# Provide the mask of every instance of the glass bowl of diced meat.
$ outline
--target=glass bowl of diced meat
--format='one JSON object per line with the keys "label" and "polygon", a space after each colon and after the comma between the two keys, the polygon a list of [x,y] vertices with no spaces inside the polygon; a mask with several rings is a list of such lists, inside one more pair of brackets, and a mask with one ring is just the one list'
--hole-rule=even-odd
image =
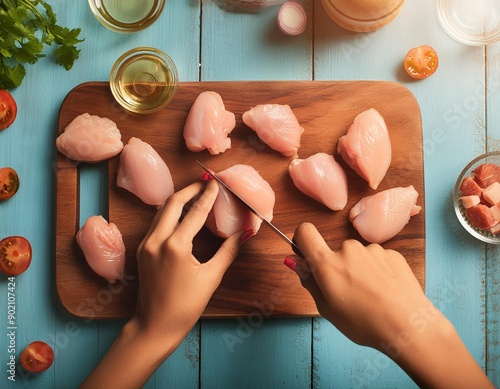
{"label": "glass bowl of diced meat", "polygon": [[464,227],[471,235],[484,242],[495,244],[500,244],[500,151],[493,151],[482,155],[471,161],[462,171],[457,180],[454,190],[453,196],[454,206],[458,219]]}

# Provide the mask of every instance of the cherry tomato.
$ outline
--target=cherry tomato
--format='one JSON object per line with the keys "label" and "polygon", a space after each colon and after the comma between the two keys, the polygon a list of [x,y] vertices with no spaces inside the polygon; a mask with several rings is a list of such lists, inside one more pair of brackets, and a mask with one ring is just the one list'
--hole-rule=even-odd
{"label": "cherry tomato", "polygon": [[19,236],[11,236],[5,238],[0,241],[0,270],[9,276],[15,276],[26,271],[31,262],[32,254],[32,249],[30,243],[26,238]]}
{"label": "cherry tomato", "polygon": [[0,90],[0,130],[3,130],[9,127],[14,121],[17,115],[17,105],[14,99],[10,93],[6,90]]}
{"label": "cherry tomato", "polygon": [[408,74],[412,77],[418,79],[422,79],[430,76],[437,70],[438,66],[438,56],[435,50],[431,46],[423,45],[409,50],[405,57],[404,62],[404,67]]}
{"label": "cherry tomato", "polygon": [[38,373],[48,369],[52,365],[54,358],[54,353],[51,347],[47,343],[40,341],[34,341],[27,346],[21,354],[20,361],[23,367],[29,372]]}
{"label": "cherry tomato", "polygon": [[19,187],[19,178],[16,171],[8,166],[4,168],[0,168],[0,200],[6,200],[12,197],[18,191]]}

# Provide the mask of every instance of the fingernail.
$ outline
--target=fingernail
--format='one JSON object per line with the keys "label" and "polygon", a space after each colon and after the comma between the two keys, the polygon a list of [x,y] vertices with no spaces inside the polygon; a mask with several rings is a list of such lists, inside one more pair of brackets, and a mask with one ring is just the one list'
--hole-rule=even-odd
{"label": "fingernail", "polygon": [[213,179],[213,177],[210,173],[206,172],[205,172],[202,177],[203,182],[204,181],[208,181]]}
{"label": "fingernail", "polygon": [[246,231],[245,232],[241,237],[240,240],[241,243],[245,243],[247,241],[254,235],[254,231],[251,229]]}
{"label": "fingernail", "polygon": [[291,269],[291,270],[295,270],[297,264],[296,263],[291,257],[287,256],[284,260],[284,265]]}

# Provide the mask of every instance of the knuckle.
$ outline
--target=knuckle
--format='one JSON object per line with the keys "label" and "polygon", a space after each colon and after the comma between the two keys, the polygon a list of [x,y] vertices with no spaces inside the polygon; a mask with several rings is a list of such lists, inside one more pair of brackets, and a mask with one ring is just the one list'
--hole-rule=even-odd
{"label": "knuckle", "polygon": [[141,242],[137,250],[137,257],[151,257],[155,255],[157,251],[157,246],[155,242],[150,238],[147,239]]}
{"label": "knuckle", "polygon": [[187,250],[191,251],[192,247],[192,242],[187,242],[182,239],[179,239],[176,235],[172,235],[163,242],[162,248],[164,255],[171,255],[176,256],[181,253]]}

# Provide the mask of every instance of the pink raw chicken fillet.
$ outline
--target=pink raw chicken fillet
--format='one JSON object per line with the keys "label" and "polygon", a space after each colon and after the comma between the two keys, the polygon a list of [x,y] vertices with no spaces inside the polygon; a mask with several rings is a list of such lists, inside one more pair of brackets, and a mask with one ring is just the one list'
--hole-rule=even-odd
{"label": "pink raw chicken fillet", "polygon": [[115,123],[110,119],[84,113],[78,116],[66,127],[64,131],[56,140],[56,145],[59,151],[74,161],[83,162],[99,162],[110,158],[120,153],[123,148],[123,144],[121,140],[121,134]]}
{"label": "pink raw chicken fillet", "polygon": [[77,242],[83,253],[87,262],[94,272],[105,279],[110,283],[123,278],[125,262],[125,248],[121,234],[117,226],[113,223],[109,223],[101,216],[90,216],[87,220],[83,227],[77,232],[76,237]]}
{"label": "pink raw chicken fillet", "polygon": [[156,206],[163,205],[168,197],[174,193],[174,183],[169,169],[164,161],[151,145],[137,138],[132,137],[124,148],[120,157],[117,175],[117,186],[124,188],[134,194],[147,204]]}
{"label": "pink raw chicken fillet", "polygon": [[387,127],[383,117],[373,108],[359,114],[355,119],[345,135],[340,138],[338,144],[338,152],[350,167],[366,181],[372,189],[377,189],[380,183],[383,179],[390,165],[392,154],[391,144]]}
{"label": "pink raw chicken fillet", "polygon": [[350,210],[349,219],[355,228],[366,241],[373,243],[382,243],[396,236],[404,227],[409,222],[410,218],[420,212],[421,207],[416,205],[418,194],[412,185],[404,188],[400,187],[390,189],[383,191],[371,196],[364,197]]}
{"label": "pink raw chicken fillet", "polygon": [[318,153],[305,159],[294,159],[289,166],[289,173],[296,187],[305,194],[322,203],[329,208],[335,211],[344,209],[347,203],[348,195],[347,176],[342,166],[335,160],[333,156],[325,153]]}
{"label": "pink raw chicken fillet", "polygon": [[264,105],[258,105],[243,114],[242,119],[245,124],[257,133],[258,137],[271,148],[279,152],[285,156],[296,156],[301,143],[301,136],[305,129],[299,123],[291,108],[287,105],[271,104]]}
{"label": "pink raw chicken fillet", "polygon": [[[275,202],[275,194],[268,182],[264,180],[254,168],[248,165],[236,164],[217,174],[221,180],[258,211],[270,222],[273,217],[273,210]],[[219,193],[207,220],[206,225],[215,235],[226,238],[240,231],[244,231],[253,230],[255,235],[260,228],[262,221],[250,211],[236,198],[221,186]]]}
{"label": "pink raw chicken fillet", "polygon": [[234,128],[236,124],[234,113],[227,111],[221,97],[218,93],[211,91],[207,91],[201,93],[194,102],[187,117],[183,134],[187,147],[190,151],[197,152],[207,149],[211,155],[216,155],[222,153],[231,147],[231,141],[228,136]]}

